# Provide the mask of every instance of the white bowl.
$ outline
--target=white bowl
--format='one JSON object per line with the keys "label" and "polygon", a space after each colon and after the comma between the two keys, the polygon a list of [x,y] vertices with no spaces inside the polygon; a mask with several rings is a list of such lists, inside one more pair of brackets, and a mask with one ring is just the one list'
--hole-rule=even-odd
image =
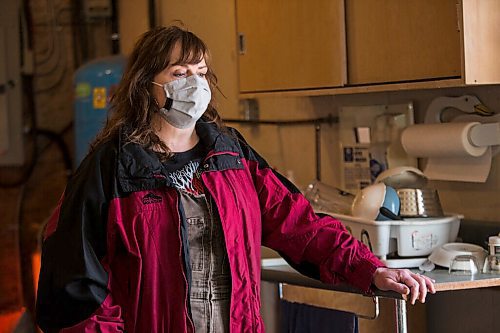
{"label": "white bowl", "polygon": [[427,182],[427,178],[422,171],[414,167],[406,166],[401,166],[399,167],[389,168],[378,175],[375,181],[376,184],[382,182],[396,189],[403,188],[421,188],[426,186]]}
{"label": "white bowl", "polygon": [[383,204],[385,197],[386,185],[382,183],[370,185],[364,188],[357,193],[352,204],[352,212],[353,216],[358,217],[364,218],[370,220],[375,220],[379,213],[380,208]]}
{"label": "white bowl", "polygon": [[[487,254],[486,250],[479,246],[474,244],[464,243],[446,243],[441,246],[434,249],[428,259],[435,264],[443,267],[450,268],[451,262],[457,257],[462,256],[471,256],[475,258],[476,262],[477,268],[481,269]],[[470,270],[470,266],[464,263],[462,267],[459,262],[458,264],[459,267],[452,267],[455,269],[465,270]]]}
{"label": "white bowl", "polygon": [[359,191],[354,198],[351,210],[353,216],[364,218],[370,220],[379,220],[384,221],[391,220],[391,216],[385,216],[388,214],[382,214],[380,209],[383,207],[390,213],[396,216],[398,216],[400,208],[400,200],[396,192],[393,188],[382,183],[373,184],[366,187]]}

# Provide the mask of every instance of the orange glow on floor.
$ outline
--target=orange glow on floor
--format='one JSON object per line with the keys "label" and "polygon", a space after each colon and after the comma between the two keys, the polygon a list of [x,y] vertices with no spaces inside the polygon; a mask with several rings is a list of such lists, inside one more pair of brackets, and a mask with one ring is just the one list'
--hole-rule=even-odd
{"label": "orange glow on floor", "polygon": [[[21,319],[26,312],[26,308],[20,308],[19,310],[2,312],[0,314],[0,333],[10,333],[14,332],[20,327],[21,323]],[[41,263],[41,252],[36,252],[32,254],[32,265],[35,296],[36,294]],[[41,331],[37,329],[34,331],[41,333]],[[23,325],[26,325],[25,319]]]}
{"label": "orange glow on floor", "polygon": [[38,283],[39,275],[41,264],[41,253],[37,251],[38,252],[34,252],[32,256],[32,267],[33,275],[34,287],[35,295],[36,295]]}
{"label": "orange glow on floor", "polygon": [[1,313],[0,316],[0,333],[13,333],[18,324],[20,319],[25,311],[24,307],[23,309],[13,312]]}

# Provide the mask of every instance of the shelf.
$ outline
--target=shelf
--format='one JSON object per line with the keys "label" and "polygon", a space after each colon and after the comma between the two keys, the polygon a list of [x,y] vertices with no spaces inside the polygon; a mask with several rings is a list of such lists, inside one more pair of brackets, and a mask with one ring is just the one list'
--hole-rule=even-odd
{"label": "shelf", "polygon": [[307,97],[333,95],[339,95],[367,93],[408,90],[413,90],[434,89],[456,87],[466,87],[462,79],[446,79],[442,80],[417,82],[392,83],[375,85],[357,86],[353,86],[334,88],[313,89],[303,90],[272,91],[260,92],[247,92],[238,94],[240,99],[245,99],[287,97]]}

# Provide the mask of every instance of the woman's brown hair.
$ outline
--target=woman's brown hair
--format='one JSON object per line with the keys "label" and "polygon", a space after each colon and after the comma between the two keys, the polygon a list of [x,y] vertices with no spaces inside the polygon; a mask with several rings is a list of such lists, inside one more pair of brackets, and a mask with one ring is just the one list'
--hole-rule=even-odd
{"label": "woman's brown hair", "polygon": [[101,143],[110,139],[125,125],[130,129],[127,134],[127,141],[136,143],[148,148],[155,148],[155,151],[164,151],[159,155],[162,160],[171,156],[171,151],[158,137],[155,133],[152,120],[155,113],[159,111],[159,107],[152,93],[152,82],[155,75],[165,69],[168,65],[172,65],[171,60],[172,51],[175,45],[179,44],[181,49],[180,56],[175,64],[197,64],[205,57],[208,69],[206,76],[212,92],[212,98],[206,111],[203,116],[205,120],[215,122],[219,127],[223,127],[221,119],[215,107],[214,93],[216,89],[217,79],[211,68],[209,51],[205,43],[193,33],[177,26],[155,28],[143,34],[136,43],[130,56],[122,78],[111,100],[109,116],[105,125],[91,145],[91,150]]}

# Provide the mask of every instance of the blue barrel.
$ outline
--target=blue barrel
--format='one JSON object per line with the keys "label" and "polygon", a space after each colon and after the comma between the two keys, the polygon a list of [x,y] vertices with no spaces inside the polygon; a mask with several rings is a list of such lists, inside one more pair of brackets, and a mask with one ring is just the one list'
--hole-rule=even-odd
{"label": "blue barrel", "polygon": [[75,148],[75,166],[78,166],[88,152],[89,146],[99,131],[105,123],[109,108],[109,101],[122,76],[126,61],[125,56],[117,55],[96,59],[83,65],[76,70],[74,81],[75,94],[74,107],[74,132],[75,136],[74,140]]}

